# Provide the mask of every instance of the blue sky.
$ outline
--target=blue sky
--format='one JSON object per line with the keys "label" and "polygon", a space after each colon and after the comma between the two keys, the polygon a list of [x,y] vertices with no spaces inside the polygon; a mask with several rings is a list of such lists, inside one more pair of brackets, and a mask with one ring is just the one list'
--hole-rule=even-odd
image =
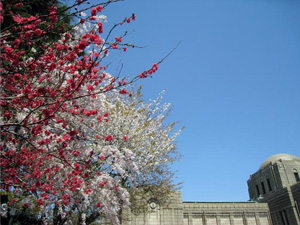
{"label": "blue sky", "polygon": [[136,21],[123,26],[113,34],[112,38],[125,29],[134,31],[123,40],[147,48],[130,49],[116,58],[116,63],[121,61],[123,65],[122,74],[133,76],[150,67],[166,55],[181,40],[180,46],[159,67],[153,78],[143,80],[136,85],[143,84],[144,99],[154,99],[163,89],[167,90],[163,101],[172,103],[174,107],[169,121],[181,121],[180,126],[187,126],[178,139],[178,150],[183,156],[182,160],[174,165],[174,169],[178,171],[176,180],[185,182],[181,191],[184,201],[245,201],[249,199],[246,182],[250,175],[257,171],[262,162],[270,156],[279,153],[288,153],[300,157],[300,6],[300,2],[295,0],[190,0],[184,1],[172,0],[127,0],[108,6],[102,13],[108,16],[109,23],[104,26],[107,30],[114,22],[118,22],[133,12],[137,15]]}

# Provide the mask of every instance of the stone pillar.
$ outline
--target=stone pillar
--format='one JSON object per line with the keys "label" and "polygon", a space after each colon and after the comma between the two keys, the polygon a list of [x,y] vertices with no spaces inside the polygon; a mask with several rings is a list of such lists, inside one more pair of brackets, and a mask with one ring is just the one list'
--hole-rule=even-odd
{"label": "stone pillar", "polygon": [[147,225],[148,225],[148,215],[149,217],[148,213],[144,213],[144,224]]}
{"label": "stone pillar", "polygon": [[217,225],[221,225],[221,222],[219,213],[216,214],[216,219]]}
{"label": "stone pillar", "polygon": [[259,216],[256,212],[255,214],[255,218],[256,222],[257,225],[261,225],[259,218]]}
{"label": "stone pillar", "polygon": [[272,225],[273,223],[272,224],[272,219],[270,213],[268,213],[267,216],[269,224]]}
{"label": "stone pillar", "polygon": [[243,223],[244,225],[248,225],[247,220],[246,214],[244,210],[242,215],[243,219]]}
{"label": "stone pillar", "polygon": [[233,214],[231,212],[229,217],[230,219],[230,225],[234,225],[234,223]]}
{"label": "stone pillar", "polygon": [[192,216],[189,212],[188,217],[188,225],[193,225],[193,221]]}
{"label": "stone pillar", "polygon": [[205,212],[204,210],[202,215],[203,221],[203,225],[207,225],[207,221]]}

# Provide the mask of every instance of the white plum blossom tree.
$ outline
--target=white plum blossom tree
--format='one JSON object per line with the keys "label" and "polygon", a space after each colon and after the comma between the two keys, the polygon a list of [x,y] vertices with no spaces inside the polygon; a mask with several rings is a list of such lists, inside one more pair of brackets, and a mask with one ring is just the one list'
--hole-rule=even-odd
{"label": "white plum blossom tree", "polygon": [[[84,138],[84,141],[79,142],[76,146],[72,146],[71,149],[85,149],[85,151],[78,152],[76,157],[84,162],[88,158],[89,168],[88,173],[89,185],[91,192],[86,194],[87,187],[78,190],[78,194],[81,198],[85,198],[85,207],[80,206],[77,211],[86,215],[88,221],[102,215],[108,220],[113,219],[113,223],[118,223],[122,218],[121,214],[123,209],[131,205],[134,211],[137,208],[134,202],[130,202],[135,196],[130,197],[130,193],[139,193],[143,191],[154,193],[158,191],[165,194],[159,197],[163,202],[175,185],[170,182],[173,175],[168,166],[179,158],[179,154],[176,151],[175,139],[179,134],[181,130],[174,132],[175,122],[167,126],[164,122],[168,115],[170,108],[170,104],[159,105],[162,95],[157,99],[148,104],[145,103],[140,99],[141,95],[140,88],[136,93],[125,96],[113,91],[109,93],[99,95],[89,102],[82,103],[86,109],[93,108],[100,109],[98,117],[92,117],[88,114],[77,118],[73,118],[72,121],[81,120],[82,124],[79,130]],[[143,205],[139,204],[138,207],[146,207],[144,200]],[[100,206],[99,209],[92,206]]]}

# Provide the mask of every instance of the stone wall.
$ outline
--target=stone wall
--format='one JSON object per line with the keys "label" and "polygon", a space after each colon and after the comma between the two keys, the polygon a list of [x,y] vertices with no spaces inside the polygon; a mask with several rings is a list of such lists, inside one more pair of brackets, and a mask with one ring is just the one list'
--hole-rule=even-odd
{"label": "stone wall", "polygon": [[152,209],[150,204],[149,211],[138,215],[132,214],[129,216],[130,220],[122,223],[125,225],[271,225],[271,221],[268,206],[266,203],[249,202],[223,202],[225,203],[217,202],[182,202],[181,196],[181,192],[174,192],[170,197],[170,202],[169,206],[153,205]]}
{"label": "stone wall", "polygon": [[217,202],[183,202],[184,225],[271,225],[270,215],[269,214],[268,205],[263,203],[245,202],[223,202],[225,203]]}

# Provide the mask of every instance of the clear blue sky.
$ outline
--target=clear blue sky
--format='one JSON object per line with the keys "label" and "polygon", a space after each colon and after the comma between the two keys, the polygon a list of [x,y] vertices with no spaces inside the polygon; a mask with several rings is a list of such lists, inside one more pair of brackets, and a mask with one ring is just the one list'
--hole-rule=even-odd
{"label": "clear blue sky", "polygon": [[[173,103],[174,109],[169,120],[181,121],[181,125],[187,126],[178,139],[178,149],[184,158],[173,166],[178,171],[176,180],[185,182],[181,191],[184,201],[245,201],[249,199],[246,182],[250,175],[258,170],[261,163],[270,156],[279,153],[287,153],[300,156],[300,0],[189,0],[185,1],[173,0],[127,0],[110,6],[102,13],[108,16],[109,23],[104,26],[108,27],[134,12],[137,16],[136,21],[121,28],[135,31],[123,40],[147,47],[142,49],[129,49],[127,53],[120,56],[116,61],[122,60],[123,65],[122,75],[136,75],[163,57],[181,40],[181,44],[173,54],[166,59],[152,79],[142,80],[145,99],[155,99],[161,90],[166,89],[165,102]],[[112,37],[120,33],[116,32]]]}

